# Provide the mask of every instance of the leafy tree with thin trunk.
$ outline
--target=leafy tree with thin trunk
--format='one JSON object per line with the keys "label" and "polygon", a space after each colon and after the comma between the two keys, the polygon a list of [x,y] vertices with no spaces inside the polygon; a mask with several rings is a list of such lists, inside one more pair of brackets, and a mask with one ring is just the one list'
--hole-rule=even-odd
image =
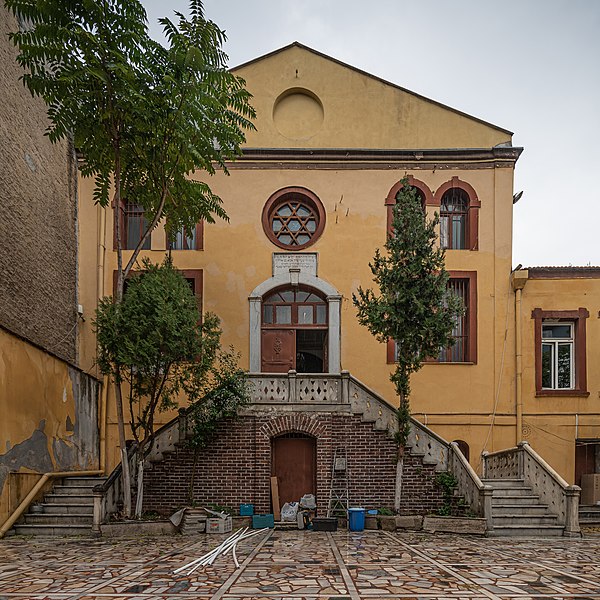
{"label": "leafy tree with thin trunk", "polygon": [[404,453],[410,430],[410,376],[419,370],[426,359],[438,356],[441,348],[453,345],[452,331],[456,320],[464,310],[461,300],[448,289],[448,276],[444,264],[444,251],[437,243],[436,229],[439,219],[437,213],[431,221],[425,216],[418,194],[405,177],[393,211],[393,228],[385,243],[386,254],[377,249],[370,267],[377,290],[359,288],[353,298],[360,324],[366,326],[379,342],[387,342],[390,338],[396,342],[395,370],[390,377],[399,399],[395,440],[397,444],[397,459],[395,501],[395,510],[399,512],[400,506]]}
{"label": "leafy tree with thin trunk", "polygon": [[[166,48],[149,38],[145,11],[139,0],[5,0],[6,7],[17,16],[22,27],[10,37],[19,50],[18,62],[26,69],[22,80],[33,95],[41,97],[47,104],[50,123],[47,133],[52,142],[71,136],[83,156],[82,175],[95,177],[95,201],[104,207],[113,206],[117,254],[117,281],[115,302],[121,303],[125,281],[152,230],[165,218],[169,236],[181,229],[191,231],[201,219],[213,223],[214,217],[227,218],[219,197],[212,193],[208,185],[191,177],[196,170],[213,174],[217,168],[227,172],[226,162],[236,158],[245,139],[244,130],[253,128],[251,120],[255,115],[244,81],[227,70],[227,57],[221,48],[226,36],[215,24],[205,18],[201,0],[190,0],[189,20],[177,12],[177,25],[166,18],[160,20],[169,44]],[[131,253],[124,258],[122,221],[121,217],[126,200],[143,207],[146,226]],[[125,443],[123,400],[117,385],[116,404],[123,471],[125,514],[130,515],[129,473]]]}
{"label": "leafy tree with thin trunk", "polygon": [[144,467],[145,460],[154,443],[154,425],[157,412],[175,408],[182,399],[190,401],[199,426],[211,419],[210,426],[215,427],[221,419],[237,414],[237,410],[247,401],[248,395],[245,374],[238,366],[236,353],[220,349],[220,323],[215,314],[205,313],[201,322],[196,300],[187,282],[167,257],[162,265],[154,265],[145,259],[142,270],[131,277],[121,303],[115,304],[110,297],[103,299],[98,309],[95,322],[98,344],[98,363],[103,373],[112,377],[128,401],[130,429],[137,446],[137,488],[135,514],[138,518],[142,515]]}

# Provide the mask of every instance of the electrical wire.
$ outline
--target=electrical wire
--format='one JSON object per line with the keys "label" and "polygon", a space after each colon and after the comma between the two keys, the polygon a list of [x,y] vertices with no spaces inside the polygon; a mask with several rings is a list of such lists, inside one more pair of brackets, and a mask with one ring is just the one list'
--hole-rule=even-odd
{"label": "electrical wire", "polygon": [[509,277],[509,286],[506,297],[505,318],[505,326],[504,337],[500,368],[498,385],[497,387],[492,415],[487,435],[479,456],[480,456],[478,470],[481,465],[481,454],[486,448],[490,438],[495,422],[499,400],[506,350],[508,330],[509,302],[511,294],[510,281]]}
{"label": "electrical wire", "polygon": [[73,326],[65,336],[54,345],[50,348],[47,350],[50,352],[55,352],[58,347],[65,341],[68,339],[78,325],[80,316],[78,317],[74,325]]}

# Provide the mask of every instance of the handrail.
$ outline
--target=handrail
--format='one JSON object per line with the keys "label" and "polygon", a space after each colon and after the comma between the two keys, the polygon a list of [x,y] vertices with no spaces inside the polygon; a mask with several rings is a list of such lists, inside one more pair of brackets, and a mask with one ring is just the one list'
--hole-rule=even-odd
{"label": "handrail", "polygon": [[[398,408],[389,402],[368,386],[350,374],[350,379],[353,383],[367,392],[382,404],[395,412]],[[417,419],[411,416],[410,419],[412,423],[421,429],[426,431],[428,435],[429,435],[441,444],[449,448],[449,442],[440,436]]]}
{"label": "handrail", "polygon": [[[105,481],[93,487],[92,491],[96,494],[102,494],[106,493],[118,478],[121,474],[122,468],[121,462],[119,462],[107,477]],[[137,448],[137,444],[135,443],[129,446],[127,450],[127,456],[128,460],[131,460]]]}
{"label": "handrail", "polygon": [[538,454],[533,450],[528,442],[522,442],[518,445],[523,448],[525,452],[532,456],[537,462],[562,488],[566,490],[570,487],[568,483]]}
{"label": "handrail", "polygon": [[515,446],[513,447],[493,452],[483,451],[482,454],[483,455],[487,458],[488,457],[493,457],[500,456],[504,454],[508,454],[519,451],[520,447],[519,446]]}
{"label": "handrail", "polygon": [[5,522],[0,529],[0,540],[5,535],[28,508],[33,500],[48,480],[55,478],[59,478],[80,476],[82,477],[89,476],[102,475],[104,471],[98,470],[91,470],[87,471],[61,472],[52,472],[44,473],[34,487]]}
{"label": "handrail", "polygon": [[453,451],[454,456],[460,461],[463,467],[473,482],[477,487],[480,490],[484,489],[485,486],[477,474],[461,451],[457,443],[451,441],[450,446]]}

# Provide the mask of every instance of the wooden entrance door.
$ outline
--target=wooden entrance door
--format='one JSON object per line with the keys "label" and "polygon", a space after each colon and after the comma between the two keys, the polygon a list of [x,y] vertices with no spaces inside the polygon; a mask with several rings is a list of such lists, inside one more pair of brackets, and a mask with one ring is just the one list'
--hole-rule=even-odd
{"label": "wooden entrance door", "polygon": [[598,440],[590,440],[588,441],[577,441],[575,449],[575,485],[581,486],[581,476],[584,474],[591,474],[600,472],[597,457],[600,456],[600,444]]}
{"label": "wooden entrance door", "polygon": [[286,502],[297,502],[305,494],[316,494],[316,439],[308,437],[288,437],[284,436],[273,439],[272,448],[272,476],[277,476],[279,489],[280,507]]}
{"label": "wooden entrance door", "polygon": [[287,373],[290,369],[295,369],[296,348],[295,329],[263,329],[261,333],[261,371],[264,373]]}

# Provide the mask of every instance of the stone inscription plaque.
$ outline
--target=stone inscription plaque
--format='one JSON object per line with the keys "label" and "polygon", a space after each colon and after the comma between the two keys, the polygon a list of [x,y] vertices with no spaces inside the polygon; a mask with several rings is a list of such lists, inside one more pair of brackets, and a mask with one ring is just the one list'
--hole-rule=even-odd
{"label": "stone inscription plaque", "polygon": [[288,275],[291,269],[299,269],[301,273],[306,273],[317,277],[317,253],[273,253],[273,276]]}

